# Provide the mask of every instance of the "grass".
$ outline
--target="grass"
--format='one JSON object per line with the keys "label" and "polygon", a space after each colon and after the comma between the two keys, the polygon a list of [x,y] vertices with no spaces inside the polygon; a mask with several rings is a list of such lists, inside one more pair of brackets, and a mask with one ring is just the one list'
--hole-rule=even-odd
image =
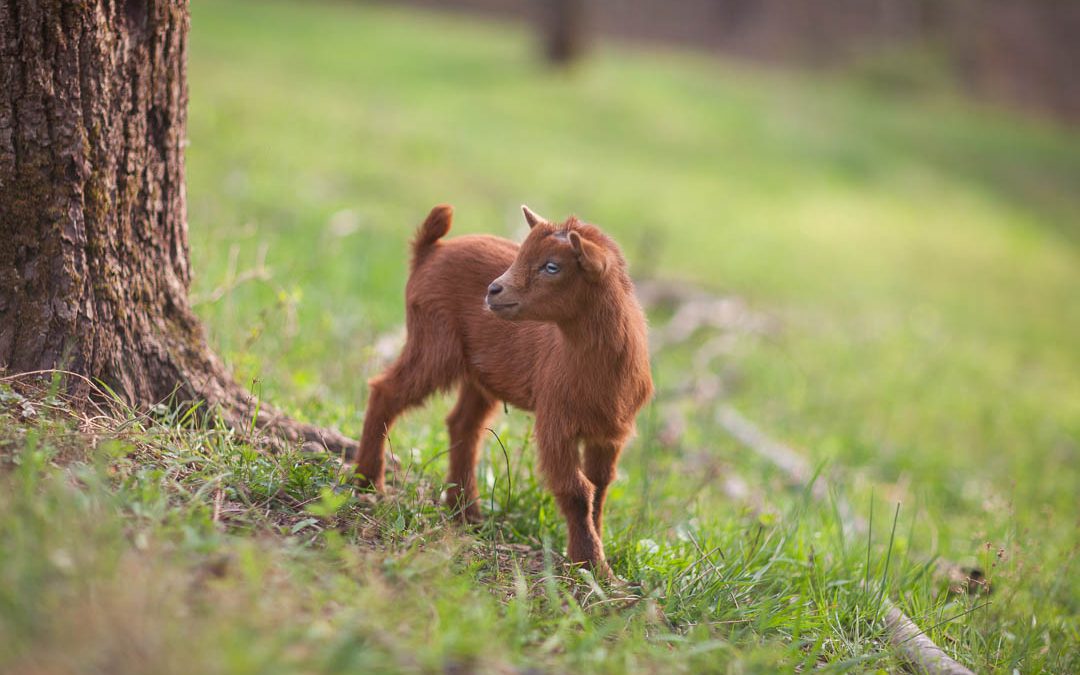
{"label": "grass", "polygon": [[[191,30],[188,192],[196,297],[214,343],[242,380],[298,416],[359,433],[369,378],[383,363],[380,345],[401,326],[406,241],[431,204],[450,200],[458,209],[454,231],[518,235],[520,202],[555,217],[573,211],[608,228],[623,244],[634,268],[740,298],[769,331],[730,331],[709,367],[723,377],[725,401],[804,453],[873,527],[869,537],[845,532],[836,509],[795,487],[719,429],[711,402],[677,399],[672,393],[701,372],[695,361],[715,340],[707,333],[661,350],[653,360],[660,397],[642,416],[611,496],[605,546],[627,589],[597,587],[562,564],[562,520],[534,475],[530,417],[514,410],[499,419],[480,466],[487,523],[463,532],[435,504],[444,467],[446,399],[408,416],[391,436],[401,467],[385,500],[341,489],[335,460],[296,452],[267,456],[220,428],[189,429],[174,412],[144,418],[118,405],[89,428],[53,397],[0,386],[0,671],[324,672],[349,670],[660,672],[895,669],[879,616],[883,597],[897,603],[952,655],[977,671],[1080,671],[1080,587],[1076,586],[1080,440],[1080,197],[1080,139],[1072,132],[971,105],[939,85],[891,94],[859,74],[782,74],[666,52],[607,47],[569,77],[546,72],[521,29],[410,11],[341,3],[195,3]],[[994,586],[991,595],[952,594],[934,568],[937,557],[984,570]],[[262,250],[269,274],[237,285]],[[735,477],[748,491],[724,488]]]}

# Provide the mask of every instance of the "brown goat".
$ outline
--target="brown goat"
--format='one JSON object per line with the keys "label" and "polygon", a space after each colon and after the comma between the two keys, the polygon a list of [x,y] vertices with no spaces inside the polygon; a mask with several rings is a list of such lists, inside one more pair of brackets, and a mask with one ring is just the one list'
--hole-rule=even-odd
{"label": "brown goat", "polygon": [[382,491],[384,484],[384,439],[397,415],[437,391],[460,385],[458,401],[447,419],[450,441],[448,501],[468,520],[479,519],[475,470],[483,429],[500,400],[535,413],[539,467],[568,523],[568,557],[605,575],[608,571],[601,542],[603,505],[622,447],[633,434],[636,414],[652,395],[645,317],[634,295],[623,256],[615,243],[597,228],[572,218],[557,226],[522,207],[531,230],[521,246],[494,236],[465,236],[440,242],[451,226],[452,207],[436,206],[418,230],[413,245],[412,271],[406,286],[407,341],[400,356],[384,373],[372,379],[357,464],[361,480]]}

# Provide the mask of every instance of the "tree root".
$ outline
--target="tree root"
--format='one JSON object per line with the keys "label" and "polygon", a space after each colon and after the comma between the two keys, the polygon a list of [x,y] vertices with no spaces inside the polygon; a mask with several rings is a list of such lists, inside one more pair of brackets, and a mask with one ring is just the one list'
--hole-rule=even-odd
{"label": "tree root", "polygon": [[[234,433],[257,446],[273,450],[299,445],[306,451],[330,452],[350,463],[355,457],[359,444],[336,429],[323,427],[293,419],[273,407],[258,400],[240,387],[234,380],[214,381],[214,386],[206,389],[207,395],[196,397],[186,396],[180,401],[176,394],[149,407],[171,403],[172,408],[197,404],[203,411],[199,418],[207,423],[216,417]],[[44,381],[55,376],[77,381],[76,394],[66,397],[67,404],[78,411],[90,408],[99,416],[133,416],[153,423],[146,406],[139,407],[126,402],[110,389],[80,373],[58,369],[45,369],[0,376],[0,382],[18,382],[24,386],[35,386],[42,393],[49,387]]]}

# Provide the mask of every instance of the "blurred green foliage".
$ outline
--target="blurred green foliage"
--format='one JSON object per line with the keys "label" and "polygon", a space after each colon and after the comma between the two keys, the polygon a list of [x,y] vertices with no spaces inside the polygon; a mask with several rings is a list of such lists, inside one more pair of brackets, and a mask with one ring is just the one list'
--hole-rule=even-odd
{"label": "blurred green foliage", "polygon": [[[391,436],[402,465],[390,497],[376,501],[341,493],[333,460],[290,453],[269,458],[219,430],[183,431],[177,417],[128,427],[96,445],[52,416],[22,417],[16,392],[2,389],[0,553],[0,667],[143,672],[507,671],[528,667],[596,672],[763,671],[827,664],[840,671],[896,668],[881,640],[878,591],[897,602],[951,653],[978,671],[1080,670],[1080,588],[1075,584],[1080,443],[1080,141],[1073,132],[971,105],[941,86],[882,88],[874,78],[905,79],[922,61],[883,64],[876,72],[835,75],[772,72],[663,51],[609,46],[569,75],[546,71],[522,28],[398,9],[341,3],[215,2],[192,7],[188,196],[196,301],[216,346],[245,383],[298,416],[359,433],[369,378],[402,322],[407,240],[432,204],[450,201],[458,209],[453,231],[520,235],[520,202],[554,219],[574,212],[614,233],[638,272],[737,296],[776,329],[736,335],[718,361],[732,403],[775,435],[803,449],[863,515],[877,513],[870,541],[847,540],[833,510],[796,490],[720,431],[708,406],[683,405],[686,428],[664,439],[667,394],[694,376],[698,340],[659,352],[653,363],[662,398],[643,414],[610,499],[607,545],[617,572],[635,584],[638,601],[608,600],[558,566],[562,521],[533,473],[529,415],[512,411],[495,425],[511,457],[489,442],[479,471],[489,522],[472,534],[455,529],[434,504],[443,465],[445,399],[407,417]],[[952,596],[933,572],[935,556],[985,569],[995,586],[991,596]],[[722,486],[732,477],[744,480],[751,495],[741,502]]]}

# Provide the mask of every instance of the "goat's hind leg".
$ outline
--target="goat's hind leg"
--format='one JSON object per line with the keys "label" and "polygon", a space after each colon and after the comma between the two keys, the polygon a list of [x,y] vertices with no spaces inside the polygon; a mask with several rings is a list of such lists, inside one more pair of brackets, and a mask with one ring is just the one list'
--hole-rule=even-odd
{"label": "goat's hind leg", "polygon": [[433,391],[451,386],[458,373],[448,351],[443,351],[441,359],[436,356],[436,350],[425,349],[424,330],[413,326],[415,322],[409,321],[409,338],[399,358],[385,372],[369,381],[369,397],[356,465],[359,483],[382,491],[385,486],[384,442],[396,418],[407,409],[422,403]]}
{"label": "goat's hind leg", "polygon": [[485,425],[496,407],[496,401],[471,382],[464,381],[456,405],[446,420],[450,437],[449,486],[446,495],[447,505],[462,519],[471,522],[479,522],[482,517],[477,501],[478,495],[475,470]]}

